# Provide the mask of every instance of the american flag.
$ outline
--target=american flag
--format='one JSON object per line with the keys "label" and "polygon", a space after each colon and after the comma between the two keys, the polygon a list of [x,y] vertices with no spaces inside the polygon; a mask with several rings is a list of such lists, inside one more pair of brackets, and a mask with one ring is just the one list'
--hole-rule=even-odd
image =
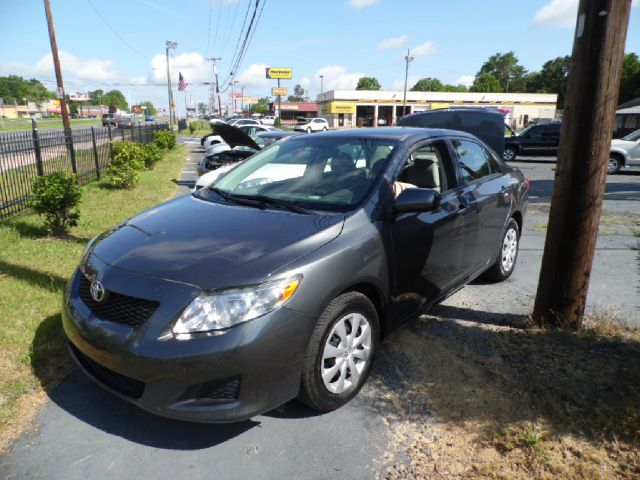
{"label": "american flag", "polygon": [[179,86],[178,91],[183,91],[187,88],[188,84],[184,79],[184,78],[180,72],[179,75]]}

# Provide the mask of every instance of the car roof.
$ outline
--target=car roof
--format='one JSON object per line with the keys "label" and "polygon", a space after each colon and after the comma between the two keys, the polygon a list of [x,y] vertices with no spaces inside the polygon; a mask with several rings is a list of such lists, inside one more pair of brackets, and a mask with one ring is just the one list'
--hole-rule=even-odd
{"label": "car roof", "polygon": [[464,137],[478,140],[475,136],[465,132],[453,130],[415,127],[397,127],[360,128],[336,130],[323,132],[318,132],[313,134],[314,137],[322,136],[335,137],[377,138],[380,139],[397,140],[402,142],[407,141],[414,141],[445,136],[453,136]]}
{"label": "car roof", "polygon": [[255,134],[256,137],[267,138],[282,138],[291,136],[295,136],[304,135],[300,132],[295,132],[275,130],[269,130],[265,131],[262,131]]}

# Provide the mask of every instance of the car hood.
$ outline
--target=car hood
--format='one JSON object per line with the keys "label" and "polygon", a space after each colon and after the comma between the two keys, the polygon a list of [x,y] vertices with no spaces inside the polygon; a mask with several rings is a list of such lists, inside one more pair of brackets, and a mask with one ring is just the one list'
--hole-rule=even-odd
{"label": "car hood", "polygon": [[342,230],[345,215],[305,215],[276,210],[261,210],[257,208],[213,203],[187,195],[148,210],[100,236],[92,245],[88,256],[93,255],[113,267],[152,277],[191,284],[206,290],[211,289],[260,283],[272,273],[285,267],[291,262],[317,249],[336,238]]}
{"label": "car hood", "polygon": [[613,148],[617,148],[622,149],[626,151],[632,148],[638,144],[638,142],[619,139],[613,139],[611,143],[611,147]]}
{"label": "car hood", "polygon": [[241,146],[247,146],[260,151],[260,147],[252,140],[250,136],[238,128],[227,124],[215,124],[213,127],[214,133],[221,136],[224,141],[232,147]]}

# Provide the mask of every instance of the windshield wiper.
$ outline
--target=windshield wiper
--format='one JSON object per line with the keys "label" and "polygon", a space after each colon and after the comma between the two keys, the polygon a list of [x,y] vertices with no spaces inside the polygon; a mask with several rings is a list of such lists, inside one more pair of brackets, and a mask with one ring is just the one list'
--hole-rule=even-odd
{"label": "windshield wiper", "polygon": [[281,207],[293,212],[303,214],[310,214],[311,211],[302,207],[291,201],[286,200],[262,195],[234,195],[235,198],[240,198],[248,200],[253,200]]}
{"label": "windshield wiper", "polygon": [[214,187],[209,187],[209,190],[217,194],[225,200],[234,203],[242,205],[255,207],[260,208],[264,208],[264,202],[259,200],[255,201],[248,197],[236,195]]}

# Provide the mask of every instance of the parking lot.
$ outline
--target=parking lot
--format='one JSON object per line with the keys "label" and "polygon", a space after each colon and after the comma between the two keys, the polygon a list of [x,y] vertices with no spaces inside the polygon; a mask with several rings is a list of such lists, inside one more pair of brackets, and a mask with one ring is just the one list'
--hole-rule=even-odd
{"label": "parking lot", "polygon": [[[349,478],[370,478],[408,460],[402,443],[409,440],[398,433],[403,419],[420,417],[423,435],[435,420],[430,403],[405,401],[401,396],[412,392],[411,381],[416,364],[410,360],[417,339],[429,329],[430,340],[445,333],[432,330],[437,322],[449,321],[483,322],[495,325],[514,325],[531,311],[544,242],[549,203],[553,190],[554,159],[523,158],[513,163],[532,180],[529,212],[526,218],[518,265],[513,276],[503,284],[493,285],[480,282],[466,287],[433,311],[433,317],[413,321],[389,337],[384,343],[371,379],[356,399],[346,406],[330,414],[317,414],[295,401],[244,423],[228,425],[191,424],[156,417],[114,397],[97,387],[77,370],[52,393],[49,401],[38,417],[34,428],[20,439],[3,459],[0,472],[8,478],[78,479],[83,478],[253,478]],[[622,320],[640,325],[638,243],[637,230],[640,224],[640,172],[629,171],[609,177],[588,303],[589,310],[614,309]],[[192,151],[181,179],[176,179],[181,193],[186,193],[194,178],[195,164],[201,154],[198,142],[191,140]],[[483,349],[481,341],[475,348]]]}

